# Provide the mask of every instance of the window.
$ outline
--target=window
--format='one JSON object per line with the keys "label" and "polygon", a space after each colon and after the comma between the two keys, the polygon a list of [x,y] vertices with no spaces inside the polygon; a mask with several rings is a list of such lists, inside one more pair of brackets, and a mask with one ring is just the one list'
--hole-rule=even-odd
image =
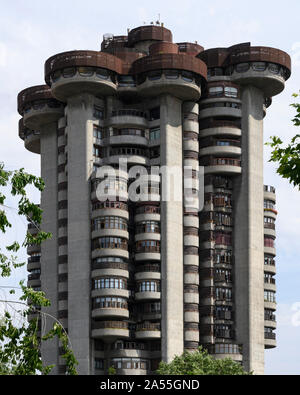
{"label": "window", "polygon": [[279,74],[280,70],[280,66],[276,64],[270,63],[268,69],[271,73],[275,74]]}
{"label": "window", "polygon": [[216,287],[216,299],[219,300],[224,300],[231,301],[232,299],[232,290],[229,288]]}
{"label": "window", "polygon": [[137,292],[160,292],[160,282],[158,281],[144,281],[137,284]]}
{"label": "window", "polygon": [[156,107],[151,109],[150,108],[149,115],[149,120],[151,121],[160,119],[160,107]]}
{"label": "window", "polygon": [[267,209],[275,209],[276,207],[274,202],[269,200],[264,200],[264,208]]}
{"label": "window", "polygon": [[65,68],[63,71],[63,77],[66,78],[70,78],[75,76],[77,71],[76,68]]}
{"label": "window", "polygon": [[159,222],[155,221],[145,221],[138,223],[136,226],[136,232],[137,234],[142,233],[160,233],[160,226]]}
{"label": "window", "polygon": [[265,236],[264,239],[264,246],[267,247],[271,248],[275,248],[275,240],[271,237]]}
{"label": "window", "polygon": [[136,252],[160,252],[160,241],[152,240],[141,240],[143,241],[138,241],[136,244]]}
{"label": "window", "polygon": [[98,106],[94,106],[94,114],[93,114],[96,119],[103,119],[104,117],[104,112],[103,108],[102,108]]}
{"label": "window", "polygon": [[138,136],[145,137],[145,131],[140,129],[129,128],[119,129],[114,128],[113,131],[113,136],[118,136],[127,135]]}
{"label": "window", "polygon": [[215,315],[217,320],[231,320],[232,318],[232,308],[229,306],[216,306],[215,309]]}
{"label": "window", "polygon": [[150,129],[150,135],[149,133],[150,139],[150,141],[157,140],[161,139],[160,138],[160,128],[154,128]]}
{"label": "window", "polygon": [[264,260],[264,264],[267,265],[275,266],[275,262],[274,258],[269,256],[265,256]]}
{"label": "window", "polygon": [[121,75],[123,76],[118,76],[118,83],[120,87],[124,87],[129,86],[134,87],[136,85],[135,82],[134,77],[130,75]]}
{"label": "window", "polygon": [[236,98],[238,94],[238,92],[237,88],[231,87],[225,87],[224,92],[225,90],[225,96],[227,97],[231,97]]}
{"label": "window", "polygon": [[93,282],[93,289],[127,289],[127,280],[120,278],[101,278],[99,279],[94,279]]}
{"label": "window", "polygon": [[221,86],[219,87],[213,87],[209,88],[209,96],[214,96],[218,97],[219,96],[223,96],[223,87]]}
{"label": "window", "polygon": [[97,68],[96,71],[96,76],[99,78],[106,80],[109,78],[109,74],[108,70],[99,68]]}
{"label": "window", "polygon": [[95,369],[98,370],[104,370],[104,360],[102,359],[95,359]]}
{"label": "window", "polygon": [[52,74],[51,78],[53,83],[54,82],[55,82],[59,80],[61,76],[61,71],[59,70],[57,71],[56,71]]}
{"label": "window", "polygon": [[106,136],[104,136],[105,130],[104,128],[97,125],[93,125],[93,136],[98,139],[102,139]]}
{"label": "window", "polygon": [[264,299],[267,303],[268,302],[276,303],[276,293],[273,291],[269,291],[265,290],[264,293]]}
{"label": "window", "polygon": [[94,69],[91,67],[79,67],[78,70],[79,74],[84,77],[89,77],[93,76],[94,72]]}
{"label": "window", "polygon": [[246,72],[248,71],[250,67],[249,63],[239,63],[241,64],[237,64],[235,68],[236,72],[241,73]]}
{"label": "window", "polygon": [[124,230],[126,231],[128,227],[127,225],[127,221],[124,219],[119,217],[109,216],[107,217],[101,217],[93,219],[92,224],[92,229],[93,231],[103,229],[117,229]]}
{"label": "window", "polygon": [[128,241],[125,239],[118,237],[102,237],[98,239],[94,239],[92,242],[92,248],[95,249],[122,249],[127,250],[128,246]]}
{"label": "window", "polygon": [[253,62],[252,65],[253,70],[258,71],[265,71],[266,69],[266,63],[264,62]]}
{"label": "window", "polygon": [[152,159],[159,158],[160,156],[160,147],[158,146],[159,147],[154,147],[150,149],[150,159]]}
{"label": "window", "polygon": [[187,82],[193,82],[193,73],[186,71],[182,71],[182,79]]}
{"label": "window", "polygon": [[165,70],[164,73],[166,78],[169,79],[178,79],[179,75],[179,72],[176,70]]}
{"label": "window", "polygon": [[93,148],[93,155],[98,158],[101,158],[102,156],[102,148],[98,146],[94,145]]}
{"label": "window", "polygon": [[149,72],[148,75],[148,79],[151,81],[160,79],[162,75],[162,72],[160,71],[151,71],[153,72]]}

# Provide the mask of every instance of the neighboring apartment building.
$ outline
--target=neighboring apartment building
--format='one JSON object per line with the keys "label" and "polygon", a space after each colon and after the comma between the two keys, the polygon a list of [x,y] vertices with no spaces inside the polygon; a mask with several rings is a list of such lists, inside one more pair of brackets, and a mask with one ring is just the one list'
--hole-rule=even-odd
{"label": "neighboring apartment building", "polygon": [[[217,358],[230,357],[257,373],[264,372],[264,349],[276,347],[275,292],[275,189],[263,185],[263,120],[273,97],[283,90],[291,69],[290,57],[280,50],[266,47],[252,47],[249,42],[228,48],[204,49],[196,43],[172,43],[172,32],[161,25],[140,26],[128,32],[128,36],[105,35],[100,51],[74,51],[58,54],[45,61],[45,85],[27,88],[18,95],[18,109],[21,116],[19,134],[28,150],[41,156],[41,175],[47,185],[40,199],[43,212],[43,229],[52,233],[52,239],[39,246],[28,247],[29,285],[44,290],[52,303],[47,312],[58,318],[68,331],[79,366],[79,374],[103,374],[113,365],[119,374],[144,374],[154,372],[161,360],[168,361],[185,350],[195,351],[202,344]],[[150,171],[151,166],[191,167],[194,191],[201,187],[198,178],[198,166],[204,166],[204,205],[200,212],[198,196],[188,208],[185,201],[163,201],[160,194],[174,182],[167,179],[161,186],[159,176],[151,175],[152,184],[145,189],[152,194],[147,200],[133,202],[128,198],[129,170],[136,165],[142,165]],[[116,167],[117,179],[107,181],[107,188],[114,186],[117,192],[116,199],[102,202],[97,199],[97,188],[103,180],[97,171],[105,165]],[[42,345],[42,355],[45,363],[57,363],[53,373],[63,374],[65,370],[58,341]],[[127,172],[119,168],[119,158],[126,158],[128,162]],[[185,186],[180,176],[175,183],[183,191]]]}

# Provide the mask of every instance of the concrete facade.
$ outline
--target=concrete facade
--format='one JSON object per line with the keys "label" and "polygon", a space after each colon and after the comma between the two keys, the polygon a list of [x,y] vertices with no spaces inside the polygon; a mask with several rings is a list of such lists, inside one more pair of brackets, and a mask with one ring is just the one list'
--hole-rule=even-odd
{"label": "concrete facade", "polygon": [[[264,373],[264,350],[276,346],[275,220],[277,215],[275,189],[263,184],[263,121],[272,97],[280,93],[290,75],[290,57],[282,51],[266,47],[253,47],[248,43],[228,48],[203,50],[199,44],[172,42],[172,33],[163,26],[142,26],[129,32],[127,36],[105,37],[100,51],[73,51],[55,55],[45,62],[45,85],[25,89],[18,96],[18,109],[21,116],[19,134],[28,150],[41,155],[41,174],[47,186],[40,199],[43,213],[43,228],[54,236],[41,247],[28,246],[28,284],[36,289],[41,288],[51,300],[51,308],[44,311],[61,322],[68,333],[72,348],[79,363],[78,374],[99,375],[107,373],[109,367],[114,366],[118,374],[146,374],[155,372],[161,360],[168,362],[185,350],[192,352],[202,345],[216,358],[231,357],[246,369],[260,375]],[[41,351],[45,364],[56,363],[52,374],[65,374],[66,368],[58,341],[44,344]],[[127,159],[127,165],[119,169],[119,159]],[[154,172],[154,166],[161,166],[161,173]],[[186,166],[191,170],[186,176],[183,171]],[[192,197],[185,198],[189,186]],[[149,184],[142,178],[150,174]],[[111,165],[110,176],[104,170]],[[203,166],[203,180],[198,179]],[[47,320],[47,329],[51,328],[51,320]],[[132,199],[132,190],[139,199]],[[30,233],[37,231],[29,226]]]}

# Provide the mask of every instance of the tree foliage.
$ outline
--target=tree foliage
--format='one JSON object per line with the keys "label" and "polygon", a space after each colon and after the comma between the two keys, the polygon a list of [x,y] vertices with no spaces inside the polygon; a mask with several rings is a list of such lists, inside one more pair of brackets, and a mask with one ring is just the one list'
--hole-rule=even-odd
{"label": "tree foliage", "polygon": [[[291,140],[291,141],[286,147],[280,138],[276,136],[271,136],[271,142],[265,143],[273,149],[271,155],[270,162],[274,162],[278,164],[277,173],[283,178],[287,179],[294,187],[298,187],[300,191],[300,134],[296,134]],[[300,103],[292,103],[291,106],[296,109],[296,113],[292,121],[295,126],[300,126]],[[298,98],[300,94],[294,94],[293,97]]]}
{"label": "tree foliage", "polygon": [[195,352],[189,352],[185,351],[181,356],[177,356],[169,363],[161,362],[157,371],[157,374],[162,375],[250,375],[251,373],[245,372],[242,366],[238,363],[229,358],[223,359],[216,359],[209,355],[207,351],[201,347]]}
{"label": "tree foliage", "polygon": [[[44,366],[40,354],[41,343],[57,336],[64,351],[62,358],[66,360],[67,374],[73,375],[77,374],[76,369],[77,362],[70,347],[69,340],[66,332],[62,326],[54,317],[40,312],[41,307],[45,308],[49,306],[50,302],[46,297],[44,293],[25,286],[23,280],[20,284],[22,294],[18,301],[10,301],[9,304],[21,306],[23,308],[14,310],[23,318],[20,325],[16,325],[10,313],[6,311],[4,317],[0,317],[0,375],[24,375],[49,374],[55,365]],[[44,189],[43,179],[27,173],[23,169],[15,171],[8,171],[4,169],[4,164],[0,162],[0,233],[5,233],[12,226],[7,217],[5,202],[7,197],[4,192],[4,188],[10,186],[10,195],[18,198],[17,211],[20,216],[25,216],[38,230],[37,234],[33,235],[27,232],[22,246],[38,245],[51,237],[51,233],[43,232],[40,228],[42,217],[42,210],[27,197],[26,187],[33,186],[40,192]],[[18,262],[17,254],[21,247],[18,242],[14,242],[0,250],[0,277],[9,278],[12,274],[12,270],[24,266],[26,262]],[[55,321],[52,330],[41,338],[38,334],[38,319],[27,320],[29,316],[34,313],[44,314]],[[10,294],[15,292],[11,289]]]}

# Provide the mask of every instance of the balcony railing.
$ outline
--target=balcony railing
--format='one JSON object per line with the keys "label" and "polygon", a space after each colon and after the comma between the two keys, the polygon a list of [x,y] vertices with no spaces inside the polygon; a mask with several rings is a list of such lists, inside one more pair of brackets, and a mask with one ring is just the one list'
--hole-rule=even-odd
{"label": "balcony railing", "polygon": [[270,192],[275,194],[276,192],[276,191],[275,187],[266,185],[264,187],[264,191],[266,192]]}
{"label": "balcony railing", "polygon": [[209,119],[207,120],[202,120],[199,125],[200,129],[201,130],[209,128],[225,127],[232,128],[241,128],[241,122],[239,121],[229,121],[215,120]]}
{"label": "balcony railing", "polygon": [[161,268],[160,269],[160,265],[150,264],[146,265],[144,265],[138,266],[136,267],[136,271],[137,273],[144,272],[160,272]]}
{"label": "balcony railing", "polygon": [[103,269],[116,269],[128,271],[128,263],[116,262],[94,262],[92,265],[92,270]]}
{"label": "balcony railing", "polygon": [[264,337],[266,338],[264,339],[272,340],[276,340],[276,335],[275,333],[271,333],[265,332]]}
{"label": "balcony railing", "polygon": [[139,331],[159,331],[161,330],[161,326],[160,323],[144,323],[142,324],[137,324],[136,329],[137,333]]}
{"label": "balcony railing", "polygon": [[132,116],[146,118],[146,113],[142,111],[133,109],[121,109],[119,110],[115,110],[113,111],[111,116],[113,117],[118,116]]}
{"label": "balcony railing", "polygon": [[275,230],[276,226],[275,227],[275,223],[264,223],[264,228],[266,229],[270,229]]}
{"label": "balcony railing", "polygon": [[102,321],[98,322],[96,321],[92,323],[92,329],[128,329],[128,322],[118,321]]}

